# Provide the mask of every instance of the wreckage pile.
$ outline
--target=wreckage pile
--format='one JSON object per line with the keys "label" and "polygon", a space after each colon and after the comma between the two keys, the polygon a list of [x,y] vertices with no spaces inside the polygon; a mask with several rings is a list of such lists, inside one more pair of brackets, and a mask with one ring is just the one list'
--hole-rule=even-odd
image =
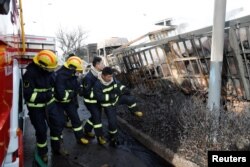
{"label": "wreckage pile", "polygon": [[[201,166],[207,166],[207,150],[249,150],[249,144],[250,138],[249,134],[250,128],[250,112],[245,110],[246,111],[237,112],[227,111],[223,109],[220,110],[219,123],[217,128],[214,128],[213,123],[214,117],[211,111],[206,110],[206,97],[195,95],[185,95],[177,88],[170,84],[163,89],[157,89],[153,91],[145,88],[135,88],[132,92],[137,98],[140,109],[144,112],[144,118],[137,118],[130,114],[125,106],[120,107],[118,114],[122,118],[137,129],[148,135],[158,142],[165,145],[167,148],[193,162]],[[216,132],[217,140],[216,144],[211,138],[211,135],[215,133]]]}

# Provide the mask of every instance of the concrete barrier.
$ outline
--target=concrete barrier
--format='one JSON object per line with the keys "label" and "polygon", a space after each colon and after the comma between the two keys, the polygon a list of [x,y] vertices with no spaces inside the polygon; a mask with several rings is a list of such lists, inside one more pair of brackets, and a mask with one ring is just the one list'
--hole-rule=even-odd
{"label": "concrete barrier", "polygon": [[164,146],[164,145],[152,139],[151,137],[136,129],[132,126],[126,121],[118,116],[117,118],[120,126],[125,129],[129,131],[129,133],[145,146],[157,154],[168,162],[172,164],[176,167],[198,167],[198,165],[192,162],[185,159]]}

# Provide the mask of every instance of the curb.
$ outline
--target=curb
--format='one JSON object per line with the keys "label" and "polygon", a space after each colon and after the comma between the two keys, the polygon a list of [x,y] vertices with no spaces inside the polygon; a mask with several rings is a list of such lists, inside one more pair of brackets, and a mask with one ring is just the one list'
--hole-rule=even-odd
{"label": "curb", "polygon": [[145,146],[149,149],[151,150],[164,159],[172,164],[176,167],[199,167],[198,165],[192,162],[185,159],[164,146],[164,145],[158,142],[153,140],[151,137],[136,129],[132,126],[125,120],[117,116],[117,119],[119,123],[124,129],[128,130],[130,134],[134,137]]}

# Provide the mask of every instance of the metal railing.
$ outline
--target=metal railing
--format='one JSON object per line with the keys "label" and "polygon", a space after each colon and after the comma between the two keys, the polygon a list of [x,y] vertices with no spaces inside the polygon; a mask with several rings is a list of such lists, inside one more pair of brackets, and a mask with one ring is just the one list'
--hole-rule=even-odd
{"label": "metal railing", "polygon": [[[212,27],[207,27],[202,29],[170,37],[164,37],[157,39],[151,36],[152,41],[135,45],[123,46],[114,50],[112,54],[108,57],[109,66],[110,65],[118,69],[129,84],[140,87],[146,87],[152,89],[158,89],[164,86],[166,80],[170,81],[187,93],[200,92],[205,93],[208,91],[211,44],[211,33]],[[228,98],[234,98],[246,100],[250,100],[250,62],[250,43],[250,16],[246,16],[241,18],[225,22],[225,34],[224,57],[222,79],[222,96]],[[159,33],[157,36],[160,37]]]}

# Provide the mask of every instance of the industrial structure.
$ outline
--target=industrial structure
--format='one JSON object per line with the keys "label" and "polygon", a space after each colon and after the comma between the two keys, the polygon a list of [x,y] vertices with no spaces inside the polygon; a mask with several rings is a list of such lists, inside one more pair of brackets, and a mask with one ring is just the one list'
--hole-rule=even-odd
{"label": "industrial structure", "polygon": [[[141,37],[134,41],[113,50],[112,54],[108,55],[107,58],[109,65],[120,69],[122,78],[123,78],[132,85],[136,87],[146,87],[152,89],[157,89],[165,84],[165,81],[170,81],[176,85],[186,93],[190,94],[191,93],[199,92],[206,95],[208,91],[210,64],[212,31],[212,27],[206,27],[201,29],[186,33],[173,36],[165,35],[174,29],[164,29],[159,31],[151,32]],[[250,100],[250,83],[249,79],[250,75],[249,54],[249,31],[250,17],[246,16],[241,18],[225,22],[224,57],[222,75],[222,96],[225,101],[232,100],[246,101]]]}

